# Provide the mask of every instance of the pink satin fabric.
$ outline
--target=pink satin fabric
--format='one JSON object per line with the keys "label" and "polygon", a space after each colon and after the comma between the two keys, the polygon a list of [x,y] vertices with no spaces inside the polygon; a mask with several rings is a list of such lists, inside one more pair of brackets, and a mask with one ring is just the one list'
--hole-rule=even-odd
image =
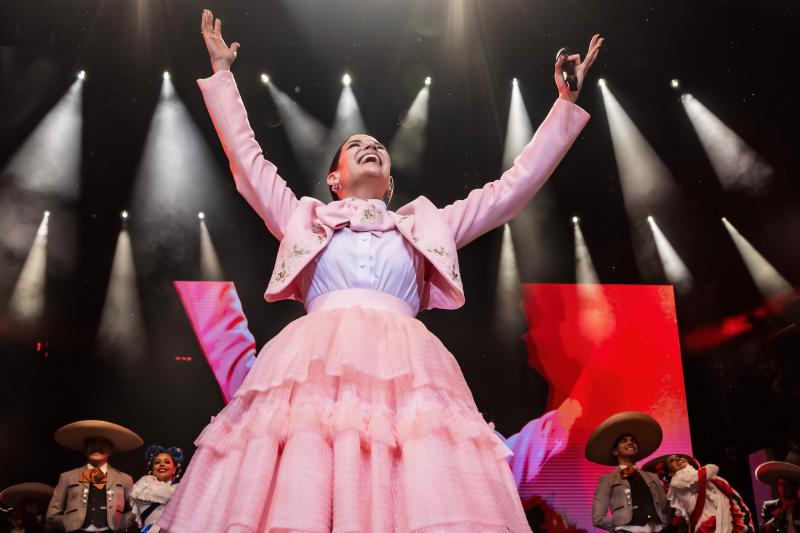
{"label": "pink satin fabric", "polygon": [[335,309],[342,309],[355,306],[371,309],[387,311],[413,318],[416,314],[409,303],[401,299],[383,292],[356,288],[333,291],[319,296],[307,303],[307,312],[311,313]]}

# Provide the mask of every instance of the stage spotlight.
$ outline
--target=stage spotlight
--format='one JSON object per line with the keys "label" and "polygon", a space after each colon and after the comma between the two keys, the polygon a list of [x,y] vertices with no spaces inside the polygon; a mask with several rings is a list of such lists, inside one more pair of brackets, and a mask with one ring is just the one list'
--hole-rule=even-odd
{"label": "stage spotlight", "polygon": [[409,178],[413,179],[419,175],[426,139],[429,109],[430,85],[426,83],[420,90],[406,112],[401,115],[398,128],[389,144],[389,151],[391,155],[393,167],[399,170],[408,172]]}
{"label": "stage spotlight", "polygon": [[778,305],[783,303],[795,293],[792,286],[739,232],[724,216],[722,222],[731,237],[759,291],[770,304]]}
{"label": "stage spotlight", "polygon": [[77,79],[80,80],[85,80],[86,78],[86,74],[85,70],[80,70],[77,75]]}
{"label": "stage spotlight", "polygon": [[573,217],[574,238],[575,248],[575,262],[576,282],[580,284],[597,284],[599,281],[592,259],[582,233],[581,227],[577,217]]}
{"label": "stage spotlight", "polygon": [[432,81],[431,77],[429,76],[427,76],[424,81],[424,82],[426,86],[430,86]]}
{"label": "stage spotlight", "polygon": [[170,80],[171,78],[170,74],[168,71],[164,71],[163,74],[163,79],[166,80]]}
{"label": "stage spotlight", "polygon": [[344,86],[349,87],[351,84],[352,80],[351,76],[347,73],[345,73],[342,78],[342,82]]}
{"label": "stage spotlight", "polygon": [[151,121],[134,184],[132,210],[136,213],[135,224],[137,252],[140,248],[149,260],[142,263],[143,276],[160,275],[165,271],[161,260],[187,264],[195,254],[195,242],[186,239],[186,235],[195,230],[194,224],[197,214],[210,198],[219,198],[222,202],[226,196],[222,191],[223,181],[212,158],[213,151],[208,147],[195,122],[175,90],[172,80],[164,77],[161,86],[161,93]]}
{"label": "stage spotlight", "polygon": [[49,221],[49,211],[45,211],[37,230],[34,240],[15,285],[8,306],[9,316],[17,322],[27,324],[34,324],[42,315],[45,303],[46,267],[47,263],[47,241]]}
{"label": "stage spotlight", "polygon": [[343,87],[338,101],[334,123],[327,140],[323,145],[322,155],[317,164],[317,169],[314,173],[313,194],[314,198],[330,198],[330,192],[326,180],[330,158],[344,141],[352,135],[367,133],[355,95],[350,84],[350,76],[346,74],[343,78]]}
{"label": "stage spotlight", "polygon": [[219,281],[223,279],[223,272],[208,229],[204,219],[200,217],[200,240],[201,262],[201,273],[203,281]]}
{"label": "stage spotlight", "polygon": [[512,79],[512,84],[513,86],[517,86],[518,84],[518,80],[516,77]]}
{"label": "stage spotlight", "polygon": [[734,189],[752,193],[757,192],[767,184],[772,173],[772,168],[742,139],[693,96],[687,93],[682,96],[681,100],[687,114],[695,130],[724,189]]}
{"label": "stage spotlight", "polygon": [[124,221],[128,219],[129,215],[128,211],[127,210],[123,210],[120,214],[120,218]]}
{"label": "stage spotlight", "polygon": [[601,87],[606,87],[606,80],[603,78],[599,78],[597,84]]}
{"label": "stage spotlight", "polygon": [[205,215],[204,212],[199,212],[198,214],[198,218],[199,220],[203,220],[205,219]]}
{"label": "stage spotlight", "polygon": [[668,281],[681,292],[688,292],[692,286],[692,277],[684,263],[656,223],[652,216],[648,216],[647,220],[654,238],[656,249]]}
{"label": "stage spotlight", "polygon": [[20,190],[56,195],[63,199],[72,200],[80,196],[80,168],[82,125],[82,101],[83,79],[79,74],[66,93],[60,100],[47,114],[14,154],[2,172],[3,179],[10,178]]}
{"label": "stage spotlight", "polygon": [[661,279],[663,275],[657,259],[657,255],[649,229],[644,222],[646,216],[656,208],[663,207],[672,196],[674,185],[671,173],[617,100],[607,85],[601,85],[601,92],[606,114],[625,207],[631,228],[631,236],[638,268],[643,278]]}
{"label": "stage spotlight", "polygon": [[511,91],[511,96],[502,163],[503,171],[512,167],[515,159],[532,138],[533,134],[533,128],[516,78],[514,78]]}
{"label": "stage spotlight", "polygon": [[674,89],[676,89],[680,87],[680,81],[677,79],[672,79],[670,83],[671,87]]}
{"label": "stage spotlight", "polygon": [[602,95],[607,114],[609,127],[624,198],[630,214],[633,207],[651,205],[661,199],[662,195],[671,187],[671,174],[654,150],[621,106],[607,86],[602,85]]}
{"label": "stage spotlight", "polygon": [[147,342],[138,293],[136,271],[129,232],[123,227],[119,233],[98,331],[98,347],[103,355],[116,358],[120,363],[138,363],[144,360]]}
{"label": "stage spotlight", "polygon": [[263,72],[260,77],[261,81],[265,84],[269,84],[270,82],[270,78],[267,74],[263,74]]}
{"label": "stage spotlight", "polygon": [[[306,111],[286,93],[279,89],[275,83],[268,83],[266,86],[279,114],[286,131],[289,142],[306,178],[310,180],[319,177],[320,167],[324,162],[325,156],[331,157],[331,154],[324,153],[328,131],[326,127]],[[328,171],[326,167],[323,171]]]}
{"label": "stage spotlight", "polygon": [[525,331],[524,315],[520,311],[521,292],[519,275],[515,250],[512,237],[512,231],[510,225],[506,223],[503,227],[503,232],[499,263],[494,318],[494,328],[500,338],[508,338],[508,331]]}
{"label": "stage spotlight", "polygon": [[596,342],[603,340],[613,331],[615,322],[611,307],[599,282],[598,276],[582,232],[579,221],[574,220],[578,217],[573,217],[573,227],[574,233],[576,290],[579,303],[579,321],[582,331],[586,338]]}

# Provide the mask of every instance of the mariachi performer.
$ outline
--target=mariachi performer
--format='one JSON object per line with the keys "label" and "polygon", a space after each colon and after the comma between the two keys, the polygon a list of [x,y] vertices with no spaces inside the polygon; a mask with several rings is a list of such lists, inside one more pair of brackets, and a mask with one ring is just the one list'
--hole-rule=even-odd
{"label": "mariachi performer", "polygon": [[0,504],[10,508],[9,517],[10,529],[6,530],[0,527],[0,531],[7,531],[11,533],[49,533],[55,531],[54,527],[45,521],[45,512],[54,490],[52,486],[36,482],[26,482],[11,486],[0,492]]}
{"label": "mariachi performer", "polygon": [[[183,479],[158,524],[169,532],[297,530],[315,532],[342,531],[529,531],[505,456],[510,452],[481,416],[455,359],[415,316],[421,309],[454,309],[465,303],[456,250],[515,216],[550,176],[588,120],[588,114],[574,103],[579,91],[570,91],[561,75],[563,58],[555,66],[560,95],[546,120],[511,168],[499,179],[440,210],[423,196],[392,213],[386,206],[392,192],[389,154],[378,140],[364,133],[348,137],[334,156],[326,180],[337,200],[327,204],[312,198],[297,199],[257,144],[230,68],[240,45],[223,42],[220,21],[204,10],[201,27],[215,75],[198,83],[228,159],[238,189],[281,243],[265,297],[269,301],[292,299],[304,301],[308,314],[291,323],[265,346],[233,398],[196,439],[197,449]],[[579,87],[603,42],[595,35],[584,62],[574,55]]]}
{"label": "mariachi performer", "polygon": [[778,498],[764,502],[761,515],[761,530],[768,533],[800,533],[800,501],[799,497],[800,481],[800,466],[792,462],[786,461],[769,461],[757,466],[755,473],[758,480],[775,488]]}
{"label": "mariachi performer", "polygon": [[54,435],[56,442],[67,448],[85,453],[87,464],[61,474],[50,501],[47,513],[47,520],[67,532],[76,531],[121,531],[132,525],[133,517],[128,501],[133,482],[131,476],[110,466],[108,460],[112,452],[123,452],[139,448],[143,440],[134,432],[120,425],[100,420],[83,420],[63,426]]}
{"label": "mariachi performer", "polygon": [[656,475],[636,467],[636,462],[656,451],[662,440],[662,430],[657,421],[645,413],[628,411],[615,414],[607,419],[594,430],[585,446],[585,456],[591,462],[614,467],[613,471],[600,477],[595,491],[592,509],[592,518],[594,526],[611,531],[623,531],[631,533],[650,533],[660,531],[671,524],[672,514],[661,482]]}
{"label": "mariachi performer", "polygon": [[667,499],[678,517],[688,522],[688,531],[696,532],[744,533],[754,531],[751,513],[738,492],[724,479],[718,476],[719,467],[712,464],[701,466],[695,458],[684,454],[669,454],[653,459],[644,465],[641,469],[657,474],[667,489]]}
{"label": "mariachi performer", "polygon": [[160,530],[156,523],[173,494],[179,481],[184,460],[184,454],[181,448],[175,447],[166,448],[157,444],[146,447],[145,454],[147,466],[147,474],[141,478],[134,484],[130,494],[130,502],[136,522],[142,533],[155,533]]}

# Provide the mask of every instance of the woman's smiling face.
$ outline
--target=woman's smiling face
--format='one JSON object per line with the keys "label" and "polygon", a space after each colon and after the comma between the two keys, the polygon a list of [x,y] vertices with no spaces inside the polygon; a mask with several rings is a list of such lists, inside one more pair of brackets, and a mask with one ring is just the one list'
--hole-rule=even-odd
{"label": "woman's smiling face", "polygon": [[342,146],[339,156],[337,169],[328,176],[328,184],[332,186],[335,181],[341,186],[339,197],[344,198],[353,196],[365,199],[374,198],[383,199],[390,187],[391,160],[385,147],[373,137],[363,134],[357,134],[348,138]]}

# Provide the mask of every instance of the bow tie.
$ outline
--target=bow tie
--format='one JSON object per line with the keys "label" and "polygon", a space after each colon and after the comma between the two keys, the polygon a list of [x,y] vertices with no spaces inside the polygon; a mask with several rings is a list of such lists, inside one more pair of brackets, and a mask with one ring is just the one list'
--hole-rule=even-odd
{"label": "bow tie", "polygon": [[624,479],[629,477],[635,473],[636,473],[636,469],[635,466],[628,466],[620,471],[621,475],[621,478]]}
{"label": "bow tie", "polygon": [[81,473],[80,480],[81,483],[93,484],[98,489],[104,489],[107,481],[107,474],[98,468],[88,468]]}
{"label": "bow tie", "polygon": [[320,222],[334,230],[339,228],[348,226],[353,231],[369,231],[379,236],[383,231],[387,231],[395,227],[394,219],[381,200],[364,200],[356,198],[347,198],[343,200],[334,201],[316,209],[315,213]]}

